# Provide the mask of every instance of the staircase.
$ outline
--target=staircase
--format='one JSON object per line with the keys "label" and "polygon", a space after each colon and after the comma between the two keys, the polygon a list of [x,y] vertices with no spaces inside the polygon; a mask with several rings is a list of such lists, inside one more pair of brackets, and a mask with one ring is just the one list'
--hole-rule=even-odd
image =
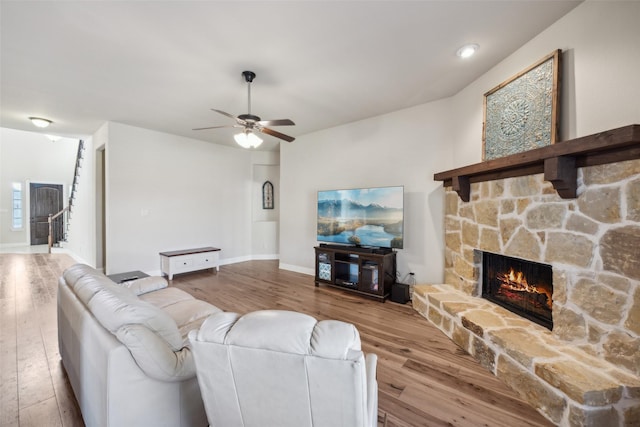
{"label": "staircase", "polygon": [[79,182],[79,175],[82,164],[83,156],[85,148],[83,140],[79,140],[74,172],[73,182],[71,188],[68,205],[56,214],[50,214],[48,220],[48,252],[51,253],[52,247],[59,247],[67,241],[70,222],[76,198],[77,189]]}

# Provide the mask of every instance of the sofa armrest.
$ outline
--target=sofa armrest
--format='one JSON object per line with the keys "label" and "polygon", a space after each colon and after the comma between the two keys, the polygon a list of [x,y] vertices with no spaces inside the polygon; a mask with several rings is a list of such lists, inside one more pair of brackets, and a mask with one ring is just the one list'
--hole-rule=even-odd
{"label": "sofa armrest", "polygon": [[190,347],[184,347],[176,351],[172,350],[166,341],[144,326],[139,324],[130,324],[120,327],[116,333],[116,337],[128,348],[137,364],[148,376],[158,380],[172,382],[193,378],[196,374],[195,365]]}
{"label": "sofa armrest", "polygon": [[168,287],[168,282],[164,277],[156,276],[151,276],[143,278],[124,282],[117,284],[123,287],[130,289],[135,295],[140,295],[144,294]]}
{"label": "sofa armrest", "polygon": [[377,427],[378,423],[377,417],[378,415],[378,385],[376,376],[377,368],[377,355],[372,353],[366,355],[365,360],[366,365],[367,387],[367,411],[369,418],[369,426],[373,427]]}

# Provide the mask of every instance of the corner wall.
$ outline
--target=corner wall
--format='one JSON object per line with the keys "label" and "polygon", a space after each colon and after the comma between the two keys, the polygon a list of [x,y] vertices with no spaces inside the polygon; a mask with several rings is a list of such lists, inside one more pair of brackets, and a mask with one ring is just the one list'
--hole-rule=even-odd
{"label": "corner wall", "polygon": [[295,143],[281,146],[281,203],[280,267],[313,274],[313,246],[317,244],[315,231],[317,190],[369,186],[406,185],[405,249],[398,252],[398,269],[401,276],[410,270],[415,272],[417,282],[441,283],[443,274],[444,192],[441,184],[433,181],[434,173],[479,162],[482,156],[482,106],[484,93],[529,66],[555,49],[562,48],[564,55],[560,140],[569,139],[640,122],[640,85],[636,73],[640,66],[640,28],[637,24],[640,14],[640,2],[612,1],[586,1],[481,77],[451,98],[298,137]]}
{"label": "corner wall", "polygon": [[135,270],[158,274],[160,269],[159,252],[207,246],[222,248],[220,256],[221,264],[251,259],[252,201],[252,152],[116,123],[109,123],[108,140],[106,147],[106,270],[107,274]]}
{"label": "corner wall", "polygon": [[452,110],[460,126],[454,127],[455,137],[451,141],[453,152],[453,169],[482,161],[482,100],[485,93],[558,48],[563,52],[561,93],[560,142],[640,122],[640,82],[637,77],[640,66],[640,26],[640,1],[597,1],[587,0],[452,98]]}
{"label": "corner wall", "polygon": [[432,180],[434,173],[451,165],[449,127],[449,100],[444,100],[301,136],[294,143],[281,146],[280,267],[314,275],[314,249],[316,245],[317,191],[366,187],[404,186],[404,249],[398,250],[397,265],[400,278],[413,271],[418,281],[442,281],[444,248],[442,227],[444,216],[442,185]]}

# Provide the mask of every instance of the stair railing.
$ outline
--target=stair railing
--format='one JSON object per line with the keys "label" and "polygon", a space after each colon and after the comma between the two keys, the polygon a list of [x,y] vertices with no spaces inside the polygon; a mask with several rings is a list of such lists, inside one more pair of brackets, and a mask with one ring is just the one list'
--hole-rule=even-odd
{"label": "stair railing", "polygon": [[65,221],[64,213],[69,212],[69,205],[56,214],[49,214],[48,219],[48,253],[51,253],[52,247],[55,239],[57,243],[64,235],[64,230],[67,223],[68,225],[68,221],[69,220]]}
{"label": "stair railing", "polygon": [[74,176],[69,197],[68,206],[64,208],[56,214],[50,214],[48,218],[48,251],[50,254],[53,244],[62,240],[66,241],[71,217],[72,209],[74,205],[79,179],[79,173],[84,156],[83,155],[85,149],[83,140],[79,140],[74,172]]}

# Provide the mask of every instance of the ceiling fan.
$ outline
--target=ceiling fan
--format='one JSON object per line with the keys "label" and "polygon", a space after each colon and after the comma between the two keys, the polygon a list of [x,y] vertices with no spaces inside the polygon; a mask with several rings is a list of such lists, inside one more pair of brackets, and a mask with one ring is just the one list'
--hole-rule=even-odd
{"label": "ceiling fan", "polygon": [[203,130],[219,128],[235,127],[244,129],[233,137],[237,143],[245,148],[257,147],[262,143],[262,139],[257,136],[255,132],[261,132],[289,142],[295,141],[295,138],[272,129],[266,126],[277,126],[296,125],[291,119],[263,120],[258,116],[251,114],[251,83],[257,75],[251,71],[243,71],[242,74],[247,83],[248,95],[248,113],[240,115],[236,117],[226,112],[215,109],[211,110],[233,119],[237,122],[233,125],[228,125],[197,128],[192,130]]}

